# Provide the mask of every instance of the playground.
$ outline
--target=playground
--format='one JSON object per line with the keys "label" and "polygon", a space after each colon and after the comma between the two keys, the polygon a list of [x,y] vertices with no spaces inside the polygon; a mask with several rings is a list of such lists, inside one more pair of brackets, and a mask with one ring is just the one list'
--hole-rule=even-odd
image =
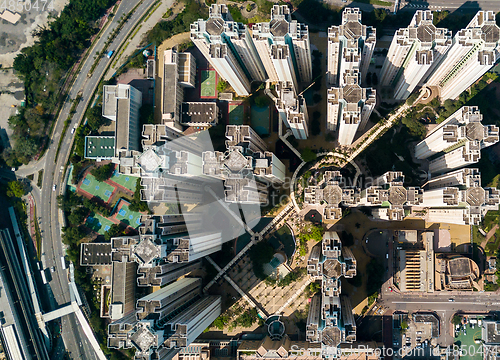
{"label": "playground", "polygon": [[215,70],[200,70],[200,98],[209,99],[217,98],[217,88],[216,90],[217,82],[217,76]]}
{"label": "playground", "polygon": [[261,107],[252,104],[251,111],[251,127],[260,135],[268,135],[270,132],[270,111],[269,106]]}
{"label": "playground", "polygon": [[229,103],[228,108],[229,115],[228,117],[230,126],[231,125],[243,125],[244,123],[244,105],[241,103]]}
{"label": "playground", "polygon": [[112,176],[110,177],[109,181],[116,184],[121,187],[133,193],[136,189],[136,185],[138,178],[133,176],[119,174],[117,170],[115,169]]}
{"label": "playground", "polygon": [[113,193],[117,188],[107,183],[97,181],[93,175],[88,172],[80,185],[79,190],[90,195],[85,197],[93,198],[91,197],[97,197],[101,199],[106,203],[108,203]]}
{"label": "playground", "polygon": [[104,217],[99,214],[92,212],[87,218],[85,224],[86,226],[95,232],[96,232],[102,235],[107,231],[110,229],[111,225],[115,223],[110,220]]}
{"label": "playground", "polygon": [[138,212],[131,211],[129,208],[130,203],[124,199],[120,199],[117,204],[113,212],[112,218],[116,220],[117,222],[121,222],[134,228],[137,228],[141,223],[140,218],[142,214]]}

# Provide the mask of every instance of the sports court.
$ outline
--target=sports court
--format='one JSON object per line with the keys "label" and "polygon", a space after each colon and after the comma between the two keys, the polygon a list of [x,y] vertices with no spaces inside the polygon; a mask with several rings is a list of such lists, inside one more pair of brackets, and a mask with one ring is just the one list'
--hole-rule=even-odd
{"label": "sports court", "polygon": [[244,105],[241,103],[229,103],[228,108],[228,114],[229,124],[232,125],[243,125],[244,123]]}
{"label": "sports court", "polygon": [[82,182],[79,189],[89,194],[93,197],[95,196],[101,199],[106,203],[109,201],[113,193],[116,189],[115,187],[109,184],[101,182],[98,182],[92,174],[88,173]]}
{"label": "sports court", "polygon": [[109,180],[117,184],[126,189],[130,190],[131,192],[135,192],[136,188],[136,184],[138,177],[131,176],[127,175],[119,174],[117,170],[115,169],[112,176],[111,176]]}
{"label": "sports court", "polygon": [[134,212],[129,209],[130,203],[124,199],[120,199],[116,206],[113,216],[113,218],[120,222],[121,222],[134,228],[136,228],[141,224],[140,219],[142,214],[138,212]]}
{"label": "sports court", "polygon": [[217,98],[217,92],[216,88],[217,84],[217,76],[215,70],[200,70],[200,98]]}
{"label": "sports court", "polygon": [[96,213],[92,212],[87,218],[85,224],[87,227],[96,232],[102,235],[106,233],[105,232],[109,230],[110,228],[114,223],[110,220]]}
{"label": "sports court", "polygon": [[251,127],[260,135],[268,135],[270,132],[270,113],[269,106],[263,107],[259,107],[254,104],[251,108]]}

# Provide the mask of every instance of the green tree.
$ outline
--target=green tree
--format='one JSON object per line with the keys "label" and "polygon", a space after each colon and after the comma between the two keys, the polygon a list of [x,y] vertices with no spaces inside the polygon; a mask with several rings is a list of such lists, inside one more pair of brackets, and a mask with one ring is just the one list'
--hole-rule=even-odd
{"label": "green tree", "polygon": [[82,207],[78,207],[69,213],[68,218],[69,223],[73,225],[79,225],[84,223],[85,219],[89,212],[90,211],[86,208]]}
{"label": "green tree", "polygon": [[462,318],[458,315],[454,315],[452,319],[452,324],[456,326],[456,325],[460,325],[462,322]]}
{"label": "green tree", "polygon": [[220,93],[221,93],[225,91],[228,85],[228,84],[225,80],[221,79],[218,80],[217,88],[217,92]]}
{"label": "green tree", "polygon": [[256,308],[252,308],[252,309],[246,311],[242,314],[236,319],[236,323],[241,326],[245,328],[249,328],[250,327],[257,321],[258,317],[258,313]]}
{"label": "green tree", "polygon": [[19,181],[10,181],[7,185],[7,191],[6,193],[8,197],[15,197],[20,198],[26,194],[26,191],[24,185]]}
{"label": "green tree", "polygon": [[108,231],[105,232],[104,237],[106,242],[110,242],[111,240],[111,238],[120,236],[124,234],[124,230],[117,224],[113,224]]}
{"label": "green tree", "polygon": [[87,124],[90,130],[94,133],[98,131],[100,127],[108,121],[107,119],[102,116],[102,107],[98,105],[91,108],[87,113]]}
{"label": "green tree", "polygon": [[317,156],[315,152],[314,152],[309,148],[304,148],[301,152],[302,159],[306,162],[310,162],[316,160]]}
{"label": "green tree", "polygon": [[103,182],[111,177],[113,173],[115,167],[114,164],[110,163],[109,164],[98,167],[91,170],[91,174],[95,177],[97,181],[102,182]]}

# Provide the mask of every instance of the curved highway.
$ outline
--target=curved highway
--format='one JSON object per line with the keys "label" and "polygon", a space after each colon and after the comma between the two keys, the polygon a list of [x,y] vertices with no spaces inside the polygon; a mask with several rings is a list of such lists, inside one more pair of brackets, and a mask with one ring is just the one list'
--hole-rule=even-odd
{"label": "curved highway", "polygon": [[[135,2],[122,1],[110,23],[97,41],[80,70],[69,92],[69,98],[74,99],[81,90],[82,100],[78,105],[75,113],[63,139],[57,159],[56,154],[57,148],[64,126],[64,122],[68,117],[71,107],[71,102],[65,102],[57,119],[49,147],[44,157],[37,163],[29,167],[33,169],[44,169],[41,195],[41,199],[38,205],[38,213],[41,217],[42,247],[42,255],[45,267],[55,267],[56,271],[52,275],[52,279],[49,284],[53,295],[52,304],[56,308],[71,302],[68,281],[67,270],[62,269],[61,258],[64,254],[61,239],[61,220],[56,200],[64,180],[62,170],[66,163],[71,147],[73,136],[70,130],[81,121],[91,97],[98,85],[110,61],[106,56],[101,58],[91,77],[87,76],[94,62],[93,56],[97,51],[101,52],[111,32],[117,27],[121,16],[130,12],[137,3]],[[66,349],[72,359],[96,359],[95,354],[76,319],[74,313],[61,318],[62,328],[61,333]],[[106,50],[116,50],[130,31],[154,2],[154,0],[143,0]],[[19,175],[24,175],[25,169],[19,170]],[[52,191],[55,183],[57,191]]]}

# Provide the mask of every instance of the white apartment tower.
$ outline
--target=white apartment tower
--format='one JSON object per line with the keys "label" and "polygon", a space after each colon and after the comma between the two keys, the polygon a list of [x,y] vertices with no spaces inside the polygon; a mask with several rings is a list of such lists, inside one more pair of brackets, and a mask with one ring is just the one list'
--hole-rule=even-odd
{"label": "white apartment tower", "polygon": [[420,83],[431,73],[450,47],[452,43],[451,31],[443,28],[436,28],[433,24],[433,18],[432,11],[428,10],[418,10],[415,14],[409,26],[398,30],[395,34],[382,68],[381,73],[381,86],[392,87],[394,92],[394,99],[399,100],[405,100]]}
{"label": "white apartment tower", "polygon": [[274,5],[271,11],[271,22],[255,24],[252,29],[252,37],[256,48],[267,74],[268,79],[273,82],[292,82],[296,90],[299,82],[310,83],[312,80],[312,64],[309,34],[307,25],[299,23],[295,20],[291,20],[290,9],[286,6]]}
{"label": "white apartment tower", "polygon": [[438,66],[428,80],[426,85],[439,87],[440,93],[440,98],[443,100],[456,98],[476,81],[494,65],[500,56],[500,28],[496,25],[495,14],[493,11],[479,11],[465,29],[460,30],[453,38],[453,43]]}
{"label": "white apartment tower", "polygon": [[361,11],[357,8],[347,8],[343,11],[342,18],[342,24],[338,26],[333,26],[328,29],[328,71],[327,84],[334,86],[343,86],[343,73],[350,71],[359,71],[361,74],[361,84],[364,83],[367,71],[372,57],[376,42],[376,29],[365,25],[361,25]]}
{"label": "white apartment tower", "polygon": [[228,9],[225,4],[220,5],[214,4],[210,6],[209,17],[206,21],[201,19],[191,25],[191,39],[204,56],[222,77],[229,82],[238,95],[248,95],[250,91],[250,81],[255,80],[261,81],[265,80],[265,72],[259,57],[250,36],[247,26],[242,24],[227,20]]}
{"label": "white apartment tower", "polygon": [[359,73],[356,72],[352,73],[348,72],[344,74],[345,87],[334,87],[329,89],[327,95],[327,126],[328,130],[334,131],[338,129],[338,140],[340,145],[349,145],[353,142],[356,132],[364,129],[375,106],[376,102],[376,90],[369,88],[361,88],[359,84]]}
{"label": "white apartment tower", "polygon": [[227,44],[210,44],[209,49],[209,61],[219,74],[231,85],[238,95],[242,96],[246,96],[250,94],[250,89],[251,87],[249,78],[246,75],[242,67]]}
{"label": "white apartment tower", "polygon": [[419,159],[423,159],[434,157],[430,162],[428,170],[432,173],[440,173],[466,166],[478,162],[480,158],[480,151],[481,149],[492,145],[499,141],[499,128],[494,125],[482,125],[482,116],[477,107],[472,107],[466,106],[461,108],[441,123],[422,141],[415,146],[415,156]]}
{"label": "white apartment tower", "polygon": [[417,207],[428,208],[426,220],[432,222],[446,222],[467,225],[478,225],[484,217],[488,210],[498,210],[498,206],[500,202],[500,190],[495,188],[481,188],[481,177],[478,169],[465,168],[436,177],[427,183],[429,189],[424,191],[422,201]]}
{"label": "white apartment tower", "polygon": [[301,95],[296,96],[293,87],[291,83],[285,83],[279,82],[276,87],[276,91],[278,92],[279,98],[275,98],[275,104],[281,120],[291,131],[293,136],[298,140],[307,139],[308,135],[308,113],[306,103],[304,97]]}

